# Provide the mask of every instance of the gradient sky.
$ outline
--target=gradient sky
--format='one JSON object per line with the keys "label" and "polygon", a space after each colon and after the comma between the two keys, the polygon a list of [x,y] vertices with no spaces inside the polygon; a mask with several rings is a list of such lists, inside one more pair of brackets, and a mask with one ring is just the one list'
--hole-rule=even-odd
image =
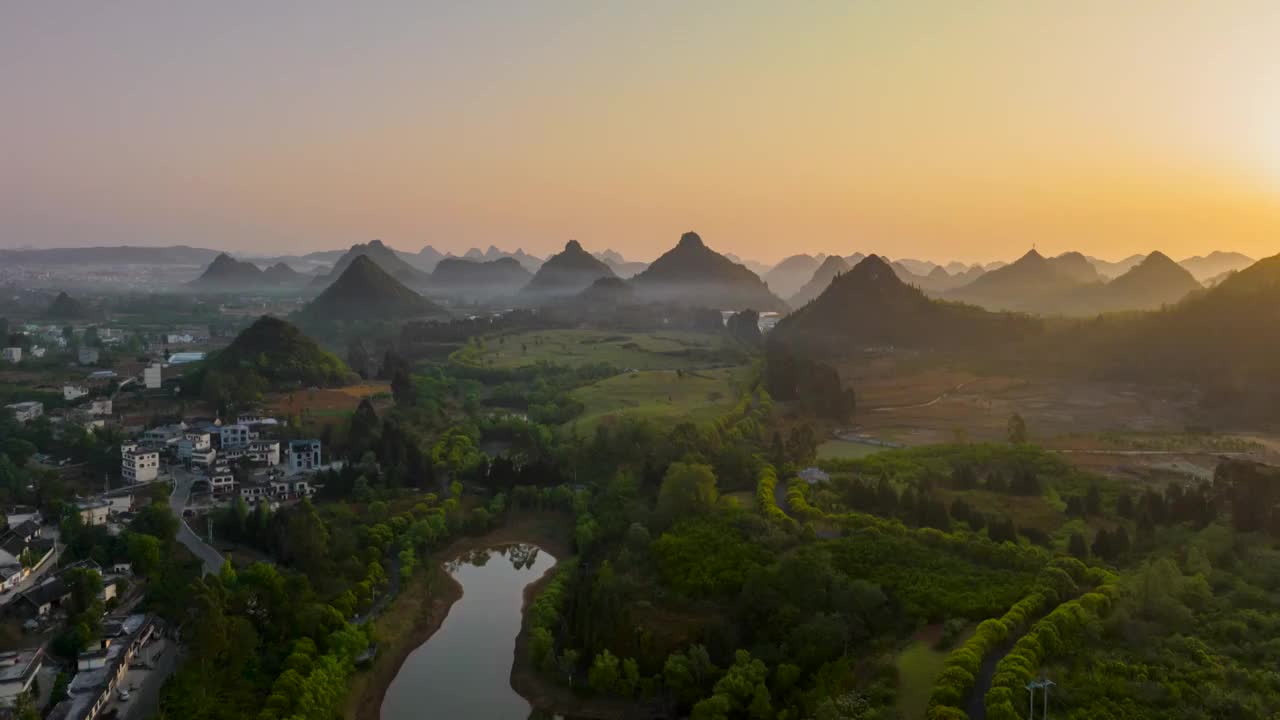
{"label": "gradient sky", "polygon": [[1178,258],[1219,248],[1263,256],[1280,252],[1280,2],[1104,2],[580,2],[224,2],[19,2],[0,4],[0,246],[183,243],[259,253],[330,249],[377,237],[403,250],[496,245],[544,254],[577,237],[590,249],[613,248],[649,260],[693,228],[714,248],[769,262],[795,252],[875,251],[895,257],[1007,259],[1035,244],[1047,254],[1072,249],[1111,258],[1159,248]]}

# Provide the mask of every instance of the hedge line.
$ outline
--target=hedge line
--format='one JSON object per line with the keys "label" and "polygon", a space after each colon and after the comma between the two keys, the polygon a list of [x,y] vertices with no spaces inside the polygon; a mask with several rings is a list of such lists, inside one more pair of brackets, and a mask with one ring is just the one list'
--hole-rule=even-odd
{"label": "hedge line", "polygon": [[997,665],[992,685],[984,700],[989,720],[1017,720],[1021,717],[1014,705],[1014,698],[1021,699],[1021,691],[1038,674],[1040,666],[1047,657],[1077,649],[1095,624],[1109,613],[1119,595],[1116,575],[1093,569],[1103,577],[1092,577],[1101,581],[1093,591],[1078,598],[1061,604],[1039,621],[1017,641],[1013,649]]}
{"label": "hedge line", "polygon": [[757,504],[761,511],[768,520],[787,529],[794,529],[798,526],[794,519],[789,516],[778,506],[776,496],[777,475],[775,468],[771,465],[765,465],[758,478],[757,491]]}
{"label": "hedge line", "polygon": [[968,717],[961,707],[965,697],[973,688],[984,658],[1004,644],[1011,636],[1027,628],[1038,615],[1062,602],[1077,591],[1077,583],[1094,579],[1089,570],[1077,559],[1064,557],[1055,559],[1041,572],[1033,589],[1000,618],[984,620],[969,639],[950,653],[944,662],[944,669],[935,682],[930,698],[926,720],[960,720]]}

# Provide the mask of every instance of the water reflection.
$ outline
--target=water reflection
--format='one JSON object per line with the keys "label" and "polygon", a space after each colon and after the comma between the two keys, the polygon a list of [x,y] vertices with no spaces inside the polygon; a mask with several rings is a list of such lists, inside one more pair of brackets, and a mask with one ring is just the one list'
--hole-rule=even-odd
{"label": "water reflection", "polygon": [[412,652],[386,692],[380,714],[382,720],[417,720],[421,718],[474,718],[478,720],[549,720],[558,717],[535,710],[509,686],[515,639],[520,629],[523,589],[554,565],[555,559],[532,544],[515,544],[470,552],[447,564],[447,569],[465,591],[433,638]]}

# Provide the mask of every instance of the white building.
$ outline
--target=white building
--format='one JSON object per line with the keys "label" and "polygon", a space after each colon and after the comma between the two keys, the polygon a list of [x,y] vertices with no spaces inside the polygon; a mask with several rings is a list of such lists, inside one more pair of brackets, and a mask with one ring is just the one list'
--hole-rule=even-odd
{"label": "white building", "polygon": [[317,470],[321,465],[321,444],[319,440],[293,440],[289,442],[288,451],[288,463],[290,472],[307,472]]}
{"label": "white building", "polygon": [[125,483],[129,484],[148,483],[156,480],[159,472],[159,452],[140,450],[135,448],[131,451],[122,451],[122,476]]}
{"label": "white building", "polygon": [[166,335],[166,343],[170,345],[189,344],[195,341],[195,339],[191,334],[175,333],[170,333]]}
{"label": "white building", "polygon": [[239,448],[247,446],[253,438],[254,434],[252,433],[247,425],[239,424],[228,425],[222,426],[220,430],[220,446],[225,449],[230,448]]}
{"label": "white building", "polygon": [[246,456],[249,461],[270,466],[274,466],[280,464],[281,459],[280,454],[280,445],[279,441],[273,440],[255,440],[249,443]]}
{"label": "white building", "polygon": [[89,394],[89,390],[83,386],[77,385],[67,385],[62,386],[63,400],[70,401],[76,400]]}
{"label": "white building", "polygon": [[16,420],[20,423],[26,423],[43,416],[43,404],[37,401],[28,401],[7,405],[6,409],[12,412]]}
{"label": "white building", "polygon": [[112,414],[113,410],[113,401],[107,397],[100,399],[95,399],[90,402],[88,406],[88,411],[91,415],[98,416],[107,416]]}
{"label": "white building", "polygon": [[78,362],[82,365],[87,365],[96,364],[99,360],[99,352],[96,348],[86,347],[81,347],[78,351]]}
{"label": "white building", "polygon": [[108,520],[110,510],[112,505],[109,501],[100,500],[78,501],[77,505],[81,519],[85,526],[95,526],[106,525]]}
{"label": "white building", "polygon": [[230,469],[224,465],[219,465],[211,470],[209,480],[211,491],[215,494],[224,494],[230,492],[234,489],[235,483],[234,477]]}
{"label": "white building", "polygon": [[194,454],[202,454],[212,448],[211,434],[204,432],[187,432],[176,444],[176,455],[179,461],[192,461]]}
{"label": "white building", "polygon": [[143,380],[145,389],[161,389],[163,378],[163,367],[158,363],[152,363],[143,369]]}
{"label": "white building", "polygon": [[7,347],[0,351],[0,356],[2,356],[5,361],[12,363],[19,363],[22,358],[22,348],[18,347]]}

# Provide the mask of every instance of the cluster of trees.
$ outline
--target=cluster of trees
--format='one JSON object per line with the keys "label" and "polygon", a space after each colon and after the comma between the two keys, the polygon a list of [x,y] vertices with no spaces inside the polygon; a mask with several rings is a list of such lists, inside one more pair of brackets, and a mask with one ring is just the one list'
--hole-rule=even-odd
{"label": "cluster of trees", "polygon": [[805,412],[836,422],[847,422],[853,415],[856,405],[856,395],[853,389],[844,387],[837,372],[832,366],[817,360],[791,352],[778,343],[769,343],[767,350],[764,378],[766,387],[775,400],[793,402]]}

